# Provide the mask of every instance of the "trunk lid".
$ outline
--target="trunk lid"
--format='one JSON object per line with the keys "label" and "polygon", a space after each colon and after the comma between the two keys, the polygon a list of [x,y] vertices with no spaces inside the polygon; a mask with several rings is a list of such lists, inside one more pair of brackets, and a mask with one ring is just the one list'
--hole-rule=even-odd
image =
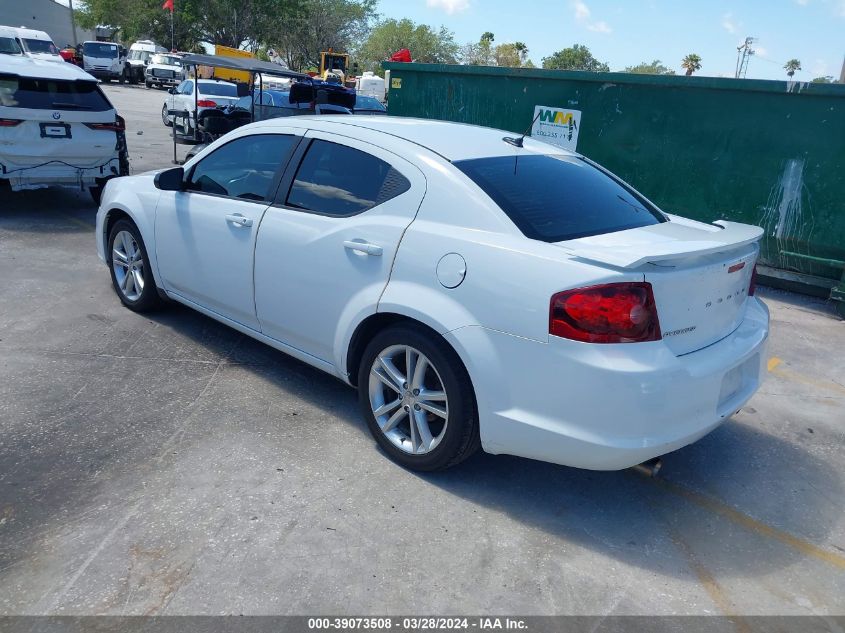
{"label": "trunk lid", "polygon": [[663,341],[677,355],[689,353],[717,342],[735,330],[743,319],[752,272],[759,251],[758,242],[763,233],[759,227],[729,222],[720,222],[709,225],[671,216],[671,222],[557,243],[574,256],[612,267],[642,273],[644,280],[652,284]]}

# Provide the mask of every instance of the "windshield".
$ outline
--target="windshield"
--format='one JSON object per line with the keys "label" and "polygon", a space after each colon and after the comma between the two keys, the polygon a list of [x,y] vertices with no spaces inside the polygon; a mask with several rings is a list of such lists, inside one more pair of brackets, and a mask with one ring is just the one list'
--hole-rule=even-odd
{"label": "windshield", "polygon": [[181,59],[177,56],[160,54],[152,55],[151,63],[155,64],[177,66],[181,66]]}
{"label": "windshield", "polygon": [[8,74],[0,74],[0,106],[37,109],[106,111],[113,108],[103,94],[95,81],[72,81],[24,77]]}
{"label": "windshield", "polygon": [[210,83],[200,82],[199,87],[199,93],[203,95],[224,96],[237,97],[237,88],[234,84],[222,83]]}
{"label": "windshield", "polygon": [[371,110],[386,111],[386,109],[376,98],[367,96],[357,95],[355,103],[355,109],[362,109]]}
{"label": "windshield", "polygon": [[0,37],[0,54],[7,54],[16,55],[23,54],[20,47],[15,39],[7,37]]}
{"label": "windshield", "polygon": [[148,51],[140,50],[129,50],[128,60],[138,60],[146,62],[148,60],[149,60],[152,53]]}
{"label": "windshield", "polygon": [[58,55],[58,50],[55,46],[52,41],[47,40],[29,39],[23,39],[23,43],[28,52],[35,53],[45,53],[54,55]]}
{"label": "windshield", "polygon": [[634,191],[583,157],[572,155],[507,156],[458,161],[452,163],[477,184],[508,216],[526,237],[548,242],[556,242],[651,225],[666,221],[662,214]]}
{"label": "windshield", "polygon": [[98,58],[114,58],[118,57],[118,46],[114,44],[95,42],[87,42],[83,44],[83,55]]}

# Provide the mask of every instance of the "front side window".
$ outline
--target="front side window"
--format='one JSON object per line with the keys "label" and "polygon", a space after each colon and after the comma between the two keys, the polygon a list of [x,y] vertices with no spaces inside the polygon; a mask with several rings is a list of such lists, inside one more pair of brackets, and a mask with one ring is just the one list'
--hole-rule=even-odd
{"label": "front side window", "polygon": [[8,37],[0,37],[0,54],[19,55],[23,53],[18,43],[14,38]]}
{"label": "front side window", "polygon": [[21,108],[67,110],[105,111],[113,108],[95,81],[73,81],[25,77],[8,74],[0,74],[0,105]]}
{"label": "front side window", "polygon": [[634,191],[583,158],[572,155],[527,155],[523,156],[507,156],[455,161],[454,165],[478,185],[508,216],[526,237],[548,242],[558,242],[656,224],[667,220],[660,212]]}
{"label": "front side window", "polygon": [[297,143],[298,138],[292,135],[270,134],[244,136],[228,143],[201,160],[192,171],[186,188],[191,191],[258,201],[268,200],[272,194],[270,188],[277,172]]}
{"label": "front side window", "polygon": [[410,182],[388,163],[368,153],[346,146],[318,139],[313,141],[302,161],[288,195],[286,204],[292,207],[333,216],[351,216],[365,211],[397,196],[410,189]]}

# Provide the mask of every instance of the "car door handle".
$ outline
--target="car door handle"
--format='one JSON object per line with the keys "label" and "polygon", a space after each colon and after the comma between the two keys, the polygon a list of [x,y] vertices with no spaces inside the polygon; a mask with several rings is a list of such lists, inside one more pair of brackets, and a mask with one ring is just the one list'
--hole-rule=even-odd
{"label": "car door handle", "polygon": [[253,225],[253,220],[242,215],[238,214],[230,214],[225,216],[226,221],[237,225],[243,227],[249,227]]}
{"label": "car door handle", "polygon": [[372,256],[380,256],[384,253],[382,247],[377,245],[361,241],[349,240],[342,243],[346,249]]}

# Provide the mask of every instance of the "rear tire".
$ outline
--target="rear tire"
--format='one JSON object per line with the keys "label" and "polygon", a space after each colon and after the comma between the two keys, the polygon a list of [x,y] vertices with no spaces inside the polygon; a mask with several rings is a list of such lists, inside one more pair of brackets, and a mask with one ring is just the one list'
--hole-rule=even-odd
{"label": "rear tire", "polygon": [[88,190],[91,197],[96,206],[99,207],[101,200],[103,187],[96,185],[95,186],[91,186]]}
{"label": "rear tire", "polygon": [[379,446],[396,462],[409,469],[421,471],[441,470],[457,464],[472,455],[480,446],[477,409],[469,375],[457,354],[438,334],[412,324],[397,324],[377,334],[366,347],[358,371],[359,404],[369,429]]}
{"label": "rear tire", "polygon": [[173,122],[169,119],[168,112],[168,108],[166,102],[163,106],[161,115],[163,124],[167,127],[173,127]]}
{"label": "rear tire", "polygon": [[144,312],[158,307],[162,302],[151,271],[147,252],[139,231],[134,223],[126,219],[119,219],[111,228],[108,240],[107,258],[114,290],[123,304],[128,308],[136,312]]}

